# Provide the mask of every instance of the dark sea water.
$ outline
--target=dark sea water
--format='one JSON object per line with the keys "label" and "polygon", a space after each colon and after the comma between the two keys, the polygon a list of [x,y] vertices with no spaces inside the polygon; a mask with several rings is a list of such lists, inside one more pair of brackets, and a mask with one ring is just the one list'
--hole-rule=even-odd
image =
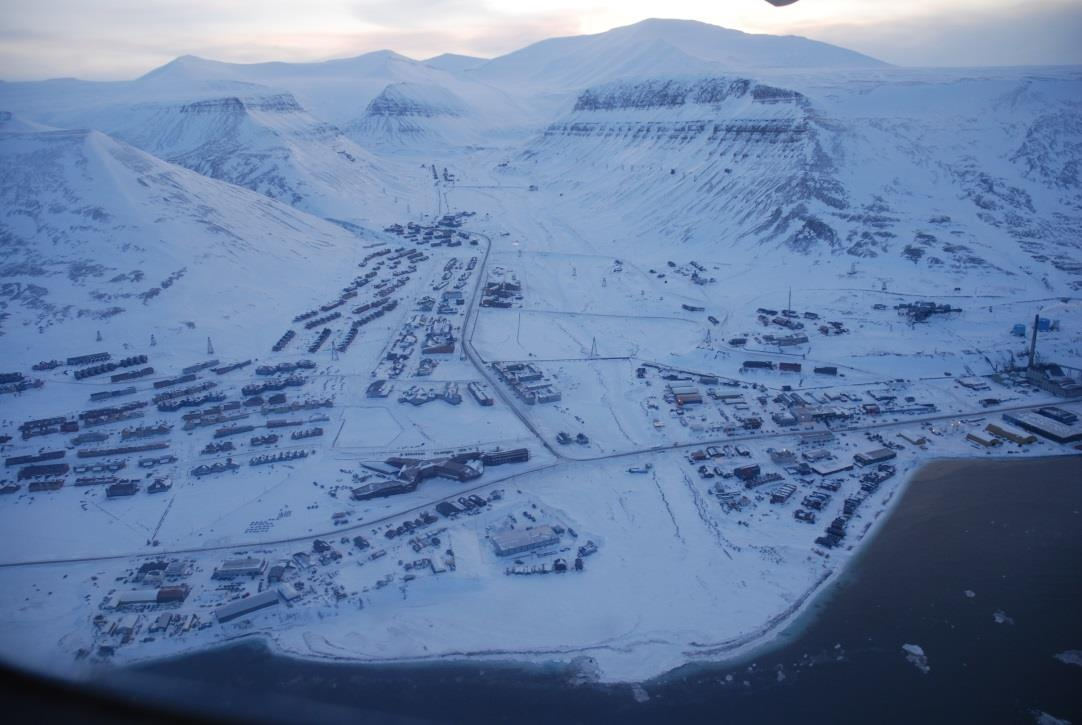
{"label": "dark sea water", "polygon": [[[1082,648],[1082,457],[1038,460],[941,462],[925,467],[845,578],[820,597],[805,617],[782,635],[772,647],[735,664],[689,666],[641,686],[648,699],[628,685],[571,685],[567,669],[488,664],[380,666],[308,662],[274,655],[257,641],[132,668],[128,674],[143,692],[158,692],[174,703],[244,719],[363,722],[656,723],[1033,723],[1038,711],[1082,724],[1082,667],[1061,662],[1053,655]],[[906,659],[902,644],[920,645],[930,668],[926,675]]]}

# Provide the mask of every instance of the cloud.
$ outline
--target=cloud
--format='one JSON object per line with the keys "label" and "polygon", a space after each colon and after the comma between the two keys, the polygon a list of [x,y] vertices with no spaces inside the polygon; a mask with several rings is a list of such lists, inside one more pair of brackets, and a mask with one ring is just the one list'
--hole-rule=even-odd
{"label": "cloud", "polygon": [[354,17],[363,22],[394,28],[428,27],[435,24],[459,23],[465,21],[475,21],[479,18],[493,19],[503,14],[481,0],[397,0],[390,2],[383,0],[364,0],[353,4],[352,11]]}
{"label": "cloud", "polygon": [[238,0],[0,0],[0,77],[10,80],[76,75],[94,79],[132,78],[185,53],[229,61],[249,62],[269,60],[307,61],[349,56],[388,48],[419,59],[447,52],[487,56],[502,54],[548,37],[599,31],[658,15],[696,19],[755,32],[796,33],[841,45],[902,65],[997,65],[1082,63],[1082,2],[1075,0],[955,0],[948,5],[937,0],[875,0],[814,0],[776,9],[761,0],[730,0],[710,4],[697,0],[670,0],[661,8],[646,0],[513,0]]}
{"label": "cloud", "polygon": [[1082,4],[1074,0],[1031,0],[1024,3],[1013,3],[981,13],[939,5],[936,13],[884,23],[827,23],[795,28],[794,32],[856,50],[898,65],[917,66],[1082,65]]}

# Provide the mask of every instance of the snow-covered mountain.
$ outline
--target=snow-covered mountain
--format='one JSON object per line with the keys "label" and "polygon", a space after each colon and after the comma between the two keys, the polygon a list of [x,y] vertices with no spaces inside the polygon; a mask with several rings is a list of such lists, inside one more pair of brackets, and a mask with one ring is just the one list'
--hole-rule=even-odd
{"label": "snow-covered mountain", "polygon": [[1082,228],[1082,209],[1077,198],[1079,79],[1074,73],[1038,77],[1006,73],[984,77],[950,74],[891,79],[889,75],[848,82],[802,79],[807,92],[731,77],[618,81],[583,90],[571,111],[553,123],[503,170],[541,185],[565,209],[560,215],[604,215],[609,227],[628,230],[620,245],[661,238],[719,252],[730,249],[744,259],[781,254],[805,254],[847,265],[854,259],[870,260],[887,275],[906,274],[906,268],[953,276],[982,271],[1003,276],[1025,273],[1037,278],[1066,272],[1080,289],[1078,228]]}
{"label": "snow-covered mountain", "polygon": [[457,96],[440,86],[397,83],[389,85],[375,98],[370,102],[363,116],[346,125],[345,132],[363,144],[375,146],[407,146],[436,141],[448,141],[447,134],[436,131],[437,125],[451,124],[461,127],[460,120],[466,111],[466,106]]}
{"label": "snow-covered mountain", "polygon": [[475,68],[484,63],[486,59],[478,57],[451,53],[444,53],[422,61],[427,66],[441,70],[457,73]]}
{"label": "snow-covered mountain", "polygon": [[443,85],[408,83],[391,83],[368,105],[363,115],[346,125],[342,131],[364,148],[395,151],[411,151],[429,156],[435,147],[443,153],[457,149],[468,150],[473,147],[506,146],[522,142],[543,126],[536,114],[512,94],[493,87],[467,82]]}
{"label": "snow-covered mountain", "polygon": [[398,82],[437,83],[454,81],[449,73],[390,51],[375,51],[354,57],[315,63],[287,63],[279,62],[244,64],[214,61],[191,56],[183,56],[144,75],[139,81],[144,84],[197,86],[215,82],[243,82],[290,92],[307,109],[321,120],[340,125],[359,116],[370,102],[389,84]]}
{"label": "snow-covered mountain", "polygon": [[886,64],[867,56],[832,45],[795,36],[753,35],[694,21],[651,19],[628,26],[613,29],[599,34],[547,39],[487,62],[471,72],[474,76],[492,83],[529,83],[552,88],[581,88],[616,79],[633,77],[700,74],[770,68],[862,68],[881,67]]}
{"label": "snow-covered mountain", "polygon": [[174,104],[140,104],[106,119],[91,119],[116,137],[157,156],[210,177],[243,186],[316,215],[354,223],[386,218],[388,194],[398,188],[391,173],[333,126],[311,117],[289,93],[243,97],[227,96]]}
{"label": "snow-covered mountain", "polygon": [[706,217],[726,220],[724,237],[732,239],[758,232],[764,239],[781,238],[794,249],[804,250],[817,244],[837,244],[836,236],[820,217],[822,208],[840,209],[848,205],[846,192],[835,176],[835,166],[827,151],[829,130],[817,123],[806,97],[794,91],[762,85],[748,79],[712,77],[707,79],[619,81],[583,91],[570,114],[553,123],[521,156],[521,164],[543,182],[584,203],[623,210],[625,203],[632,227],[645,225],[689,238],[702,234],[718,240],[720,229],[710,226],[681,224]]}
{"label": "snow-covered mountain", "polygon": [[321,63],[223,63],[185,56],[130,82],[90,84],[76,81],[0,85],[0,107],[53,126],[98,128],[175,164],[246,187],[330,219],[382,223],[435,199],[412,162],[400,163],[399,157],[452,160],[483,184],[495,163],[476,155],[477,149],[502,149],[501,179],[542,186],[544,198],[571,218],[609,218],[609,226],[637,237],[756,249],[905,264],[957,273],[972,269],[1076,270],[1079,167],[1079,77],[1075,71],[945,71],[893,69],[858,53],[801,38],[757,36],[689,21],[652,20],[594,35],[544,41],[470,68],[477,59],[446,55],[420,62],[386,51]]}
{"label": "snow-covered mountain", "polygon": [[5,257],[0,269],[0,301],[6,360],[47,355],[52,345],[62,346],[76,339],[90,344],[94,330],[110,330],[132,343],[144,344],[152,331],[162,336],[197,325],[202,334],[261,335],[249,327],[267,309],[276,309],[282,298],[318,299],[326,293],[320,281],[353,255],[360,240],[338,227],[250,191],[167,163],[96,131],[39,130],[8,115],[0,128],[0,242]]}

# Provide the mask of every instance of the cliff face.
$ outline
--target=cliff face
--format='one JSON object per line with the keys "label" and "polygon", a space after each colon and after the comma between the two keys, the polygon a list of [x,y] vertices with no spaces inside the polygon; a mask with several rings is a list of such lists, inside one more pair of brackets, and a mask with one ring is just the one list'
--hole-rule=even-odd
{"label": "cliff face", "polygon": [[579,92],[567,113],[551,124],[505,167],[506,172],[530,177],[571,204],[595,210],[610,210],[643,236],[704,243],[757,255],[762,247],[815,256],[844,255],[891,265],[901,261],[922,270],[959,273],[980,268],[1016,275],[1019,257],[1078,277],[1078,242],[1070,229],[1082,223],[1082,205],[1077,196],[1082,166],[1082,128],[1072,79],[965,78],[948,83],[936,77],[895,84],[874,76],[860,83],[826,82],[797,90],[740,77],[715,76],[703,78],[662,78],[608,83]]}
{"label": "cliff face", "polygon": [[[669,203],[660,207],[639,208],[643,224],[679,225],[681,219],[705,215],[724,220],[730,231],[759,234],[765,241],[781,241],[799,252],[818,246],[840,246],[839,235],[822,211],[845,209],[850,203],[844,186],[835,175],[835,163],[827,149],[832,142],[832,131],[818,121],[811,105],[802,94],[740,78],[715,77],[700,79],[663,79],[606,84],[580,93],[569,115],[551,124],[521,158],[522,164],[539,166],[543,175],[550,164],[558,166],[561,160],[589,159],[580,173],[602,172],[582,183],[582,194],[618,198],[640,186],[648,197],[660,190]],[[718,234],[716,225],[703,228],[707,234]]]}

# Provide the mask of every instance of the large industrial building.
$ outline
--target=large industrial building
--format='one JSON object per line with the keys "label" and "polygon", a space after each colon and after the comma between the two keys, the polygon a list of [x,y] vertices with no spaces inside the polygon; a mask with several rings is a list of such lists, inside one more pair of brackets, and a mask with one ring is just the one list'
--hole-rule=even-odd
{"label": "large industrial building", "polygon": [[219,623],[224,623],[237,618],[271,606],[277,605],[279,601],[278,591],[274,589],[269,589],[251,596],[230,602],[215,609],[215,616]]}
{"label": "large industrial building", "polygon": [[1012,413],[1003,413],[1003,420],[1018,427],[1059,443],[1068,443],[1082,441],[1082,423],[1076,422],[1068,424],[1032,411],[1023,411]]}
{"label": "large industrial building", "polygon": [[497,556],[510,556],[559,543],[559,536],[550,525],[543,525],[525,529],[510,529],[492,533],[491,538]]}
{"label": "large industrial building", "polygon": [[896,458],[896,452],[886,448],[881,448],[870,451],[861,453],[854,455],[854,462],[861,467],[882,463]]}
{"label": "large industrial building", "polygon": [[266,568],[266,563],[264,559],[250,558],[226,559],[220,566],[216,568],[212,575],[212,579],[231,579],[242,576],[254,577],[262,574]]}

